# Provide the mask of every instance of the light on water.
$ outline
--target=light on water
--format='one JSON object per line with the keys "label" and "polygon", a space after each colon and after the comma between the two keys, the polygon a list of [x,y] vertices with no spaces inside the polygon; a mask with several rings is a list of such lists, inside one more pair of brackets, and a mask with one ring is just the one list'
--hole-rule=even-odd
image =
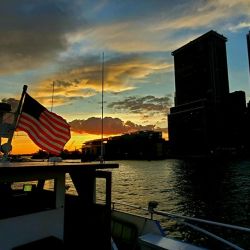
{"label": "light on water", "polygon": [[[171,213],[199,218],[248,227],[250,227],[250,161],[220,162],[208,161],[186,161],[169,159],[158,161],[118,161],[119,165],[119,169],[112,169],[112,201],[126,203],[140,207],[147,208],[148,202],[153,200],[159,203],[157,209]],[[165,220],[160,219],[164,226],[168,229],[168,233],[176,237],[190,239],[191,236],[183,229],[184,235],[175,232],[176,227],[181,232],[181,227],[173,221]],[[103,199],[105,190],[105,182],[97,181],[97,191],[100,193],[96,199]],[[249,235],[243,235],[236,236],[243,244],[247,244]],[[144,215],[148,212],[122,207],[128,211]],[[206,239],[200,235],[196,235],[191,238],[199,243]],[[75,192],[70,186],[69,192]],[[69,179],[67,184],[71,185]]]}
{"label": "light on water", "polygon": [[130,203],[144,207],[147,207],[147,203],[151,200],[155,200],[159,202],[159,209],[164,209],[168,206],[168,211],[173,211],[174,209],[172,197],[173,197],[175,191],[174,188],[174,179],[172,166],[176,163],[172,161],[121,161],[119,169],[113,170],[113,188],[112,190],[113,200],[128,203]]}
{"label": "light on water", "polygon": [[[112,170],[113,174],[112,193],[112,200],[127,203],[146,208],[149,201],[153,200],[159,203],[157,209],[172,213],[227,223],[250,227],[250,161],[223,162],[205,161],[186,161],[169,159],[160,161],[119,161],[119,169]],[[180,230],[182,229],[172,221],[162,221],[163,225],[167,227],[169,233],[176,237],[190,239],[200,242],[206,239],[201,235],[190,236],[188,232],[184,236],[174,232],[174,228]],[[247,237],[250,235],[243,236],[240,233],[237,239],[248,245]],[[132,212],[138,213],[139,209]]]}

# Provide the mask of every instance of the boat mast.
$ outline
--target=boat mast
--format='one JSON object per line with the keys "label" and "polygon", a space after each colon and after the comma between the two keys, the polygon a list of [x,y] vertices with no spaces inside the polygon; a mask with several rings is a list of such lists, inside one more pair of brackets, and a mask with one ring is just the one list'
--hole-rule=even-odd
{"label": "boat mast", "polygon": [[52,87],[52,94],[51,107],[51,113],[53,109],[54,99],[54,82],[53,80]]}
{"label": "boat mast", "polygon": [[104,159],[103,154],[104,156],[103,143],[103,107],[104,91],[104,51],[102,54],[102,94],[101,109],[102,113],[101,120],[101,150],[100,163],[103,163]]}

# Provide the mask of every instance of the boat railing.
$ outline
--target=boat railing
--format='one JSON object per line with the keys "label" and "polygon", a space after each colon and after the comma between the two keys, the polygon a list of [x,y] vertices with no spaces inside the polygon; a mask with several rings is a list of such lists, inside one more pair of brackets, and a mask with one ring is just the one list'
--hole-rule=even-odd
{"label": "boat railing", "polygon": [[225,244],[233,249],[241,250],[245,250],[244,249],[233,243],[199,226],[192,224],[193,223],[198,223],[207,225],[211,225],[228,229],[242,231],[240,232],[250,233],[250,228],[245,227],[241,226],[224,223],[208,220],[198,218],[175,214],[163,211],[157,210],[156,209],[156,208],[158,204],[156,201],[150,201],[148,204],[148,208],[146,208],[139,206],[121,202],[112,202],[112,209],[116,210],[115,209],[115,205],[120,205],[128,207],[133,209],[137,209],[145,211],[147,211],[152,219],[153,219],[154,215],[157,215],[162,216],[169,219],[177,221],[177,222],[193,229],[196,231],[200,232],[212,238]]}
{"label": "boat railing", "polygon": [[130,204],[123,202],[117,202],[113,201],[111,202],[112,204],[112,210],[115,210],[115,206],[118,205],[120,205],[134,209],[136,209],[148,212],[148,209],[146,208],[144,208],[141,206]]}

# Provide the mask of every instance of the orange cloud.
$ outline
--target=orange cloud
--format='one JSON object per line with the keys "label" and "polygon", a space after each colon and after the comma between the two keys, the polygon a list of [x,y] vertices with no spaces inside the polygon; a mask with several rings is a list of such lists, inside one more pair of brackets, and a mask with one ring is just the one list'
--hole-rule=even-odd
{"label": "orange cloud", "polygon": [[[42,102],[46,106],[51,106],[51,101],[52,85],[54,82],[54,106],[63,105],[71,103],[76,99],[84,98],[93,96],[100,92],[101,92],[101,76],[102,76],[99,57],[91,57],[84,59],[89,63],[82,63],[78,58],[79,62],[68,66],[62,67],[61,71],[36,84],[32,90],[38,100]],[[160,59],[147,58],[137,54],[135,55],[118,56],[105,62],[104,80],[105,82],[105,91],[114,92],[120,92],[136,88],[139,81],[145,79],[151,74],[158,72],[167,72],[173,69],[173,63],[167,63],[162,58]]]}
{"label": "orange cloud", "polygon": [[[155,126],[153,125],[144,125],[146,126],[136,124],[130,121],[124,122],[120,119],[119,118],[105,117],[103,121],[103,133],[106,135],[115,135],[120,134],[137,131],[140,130],[153,130]],[[100,135],[102,130],[101,131],[102,122],[101,118],[93,117],[92,117],[85,120],[74,120],[70,122],[69,123],[71,127],[71,130],[78,133],[85,133],[97,135]]]}

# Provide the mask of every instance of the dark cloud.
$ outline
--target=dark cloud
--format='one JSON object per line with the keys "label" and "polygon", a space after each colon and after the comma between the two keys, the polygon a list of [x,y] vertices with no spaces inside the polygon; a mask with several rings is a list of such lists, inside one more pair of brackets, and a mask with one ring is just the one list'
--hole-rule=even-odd
{"label": "dark cloud", "polygon": [[121,101],[115,102],[109,104],[108,107],[111,108],[125,112],[136,113],[142,114],[146,112],[152,114],[150,115],[157,114],[163,114],[167,115],[171,106],[172,106],[172,99],[169,97],[158,97],[160,98],[153,96],[149,95],[144,97],[139,97],[133,96]]}
{"label": "dark cloud", "polygon": [[84,27],[84,20],[81,19],[77,13],[77,8],[69,1],[34,0],[25,0],[21,1],[17,0],[1,0],[0,17],[1,22],[0,29],[1,34],[0,41],[0,54],[1,66],[0,73],[20,70],[35,67],[51,60],[60,52],[66,48],[67,44],[65,36],[68,32],[72,32],[80,27]]}
{"label": "dark cloud", "polygon": [[[144,125],[146,126],[136,124],[130,121],[124,122],[120,119],[119,118],[105,117],[103,121],[103,126],[104,134],[107,135],[111,135],[120,134],[137,131],[142,130],[153,130],[155,126],[153,125]],[[72,131],[79,133],[97,134],[101,134],[101,118],[92,117],[85,120],[74,120],[70,122],[69,123]]]}

